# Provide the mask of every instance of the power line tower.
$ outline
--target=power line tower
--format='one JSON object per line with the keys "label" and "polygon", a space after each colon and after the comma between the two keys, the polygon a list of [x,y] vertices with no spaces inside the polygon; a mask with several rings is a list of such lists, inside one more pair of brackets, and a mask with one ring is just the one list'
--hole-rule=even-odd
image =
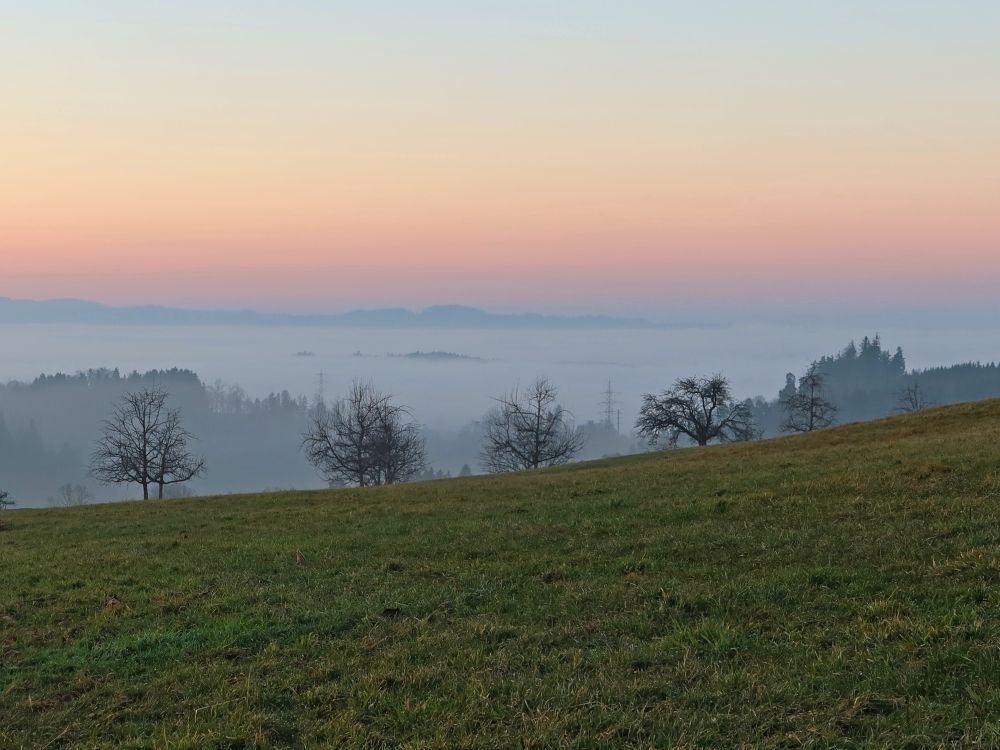
{"label": "power line tower", "polygon": [[615,430],[616,434],[620,434],[620,412],[617,408],[616,394],[613,389],[613,383],[609,378],[602,403],[605,425],[610,429]]}
{"label": "power line tower", "polygon": [[321,407],[325,405],[325,375],[322,369],[318,372],[317,381],[317,387],[315,397],[316,404]]}

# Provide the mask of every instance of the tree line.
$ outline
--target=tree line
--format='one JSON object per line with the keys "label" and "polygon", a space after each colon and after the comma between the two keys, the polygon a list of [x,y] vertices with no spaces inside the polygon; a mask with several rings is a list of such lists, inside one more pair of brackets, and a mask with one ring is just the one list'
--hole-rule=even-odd
{"label": "tree line", "polygon": [[[355,381],[346,395],[329,406],[320,401],[313,410],[300,444],[309,461],[330,486],[382,486],[408,481],[427,471],[425,442],[410,409],[369,382]],[[194,436],[182,426],[180,411],[167,407],[167,392],[155,387],[125,394],[103,426],[92,460],[91,474],[105,484],[137,484],[147,500],[152,486],[158,489],[158,497],[163,499],[165,487],[194,479],[205,470],[205,461],[189,449]],[[584,446],[585,436],[574,424],[572,414],[559,403],[557,387],[542,376],[525,388],[516,388],[494,399],[495,405],[485,416],[480,458],[483,469],[493,474],[555,466],[572,461]],[[749,441],[761,437],[749,406],[734,399],[728,379],[718,375],[681,378],[660,395],[646,394],[636,424],[637,433],[653,444],[676,447],[682,439],[700,446],[715,442]],[[801,380],[799,390],[785,400],[787,431],[809,431],[832,425],[833,407],[821,397],[822,378],[814,367]]]}
{"label": "tree line", "polygon": [[[230,477],[231,465],[271,478],[294,460],[311,466],[329,486],[377,486],[445,474],[429,462],[428,440],[436,440],[433,453],[443,450],[439,439],[420,425],[411,410],[368,382],[355,382],[344,396],[330,404],[281,393],[254,400],[237,386],[203,384],[193,372],[177,369],[124,375],[113,369],[42,377],[31,383],[0,385],[0,410],[12,396],[34,399],[69,414],[106,407],[109,413],[100,417],[101,434],[85,465],[85,472],[102,483],[137,485],[145,498],[191,494],[187,483],[204,475],[210,462]],[[736,399],[730,381],[721,374],[680,378],[660,393],[644,393],[633,434],[648,445],[666,447],[752,440],[784,433],[807,432],[897,412],[921,410],[937,404],[1000,395],[1000,370],[996,364],[970,363],[915,372],[908,371],[902,349],[888,350],[876,335],[812,362],[800,377],[789,372],[776,399]],[[472,473],[472,464],[489,473],[554,466],[577,458],[606,432],[633,451],[612,426],[590,422],[580,426],[559,401],[557,385],[541,377],[526,385],[496,396],[491,409],[473,425],[456,433],[452,441],[464,451],[477,444],[478,456],[463,451],[463,474]],[[53,466],[80,462],[69,442],[56,452],[44,445],[34,420],[19,435],[8,428],[0,411],[0,477],[14,468],[51,476]],[[216,452],[211,460],[198,452],[196,436],[208,428],[213,450],[233,445],[252,445],[257,451],[249,464]],[[63,483],[49,501],[66,506],[88,502],[94,494],[80,481]],[[83,401],[69,398],[78,392],[87,396]]]}
{"label": "tree line", "polygon": [[[19,500],[69,506],[96,492],[98,484],[90,472],[92,453],[101,427],[125,394],[158,387],[170,393],[169,406],[182,411],[184,428],[201,439],[194,444],[212,470],[196,477],[197,490],[205,493],[316,486],[315,474],[298,447],[297,437],[302,431],[310,405],[309,400],[283,391],[252,398],[239,387],[219,382],[205,384],[193,371],[176,369],[126,373],[109,369],[94,369],[72,375],[40,376],[32,381],[0,384],[0,486]],[[164,485],[164,497],[176,497],[191,493],[191,482]],[[131,493],[109,487],[101,492],[105,499],[123,499]],[[153,497],[160,493],[156,482],[149,489]]]}

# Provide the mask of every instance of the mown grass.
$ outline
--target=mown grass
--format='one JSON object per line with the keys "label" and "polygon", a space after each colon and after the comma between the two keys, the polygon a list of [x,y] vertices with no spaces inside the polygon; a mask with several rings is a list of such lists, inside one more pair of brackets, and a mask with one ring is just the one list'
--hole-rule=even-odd
{"label": "mown grass", "polygon": [[1000,747],[1000,402],[982,402],[789,439],[638,456],[528,474],[451,480],[383,489],[213,498],[14,512],[0,542],[0,747],[615,747]]}

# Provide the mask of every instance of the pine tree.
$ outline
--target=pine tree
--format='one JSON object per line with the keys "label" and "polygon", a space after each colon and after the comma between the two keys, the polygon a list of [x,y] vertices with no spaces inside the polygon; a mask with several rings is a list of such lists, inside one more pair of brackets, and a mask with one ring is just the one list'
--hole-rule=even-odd
{"label": "pine tree", "polygon": [[892,356],[891,363],[895,372],[901,375],[906,373],[906,364],[904,355],[901,347],[897,347],[895,354]]}

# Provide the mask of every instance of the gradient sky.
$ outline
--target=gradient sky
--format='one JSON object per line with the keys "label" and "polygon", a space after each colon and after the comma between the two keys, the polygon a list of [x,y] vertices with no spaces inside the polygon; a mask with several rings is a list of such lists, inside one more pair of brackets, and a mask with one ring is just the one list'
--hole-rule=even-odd
{"label": "gradient sky", "polygon": [[1000,277],[1000,3],[995,0],[659,0],[409,1],[119,0],[0,2],[0,295],[39,298],[73,296],[112,302],[307,310],[462,302],[492,307],[645,312],[693,299],[751,305],[785,301],[952,304],[993,300]]}

